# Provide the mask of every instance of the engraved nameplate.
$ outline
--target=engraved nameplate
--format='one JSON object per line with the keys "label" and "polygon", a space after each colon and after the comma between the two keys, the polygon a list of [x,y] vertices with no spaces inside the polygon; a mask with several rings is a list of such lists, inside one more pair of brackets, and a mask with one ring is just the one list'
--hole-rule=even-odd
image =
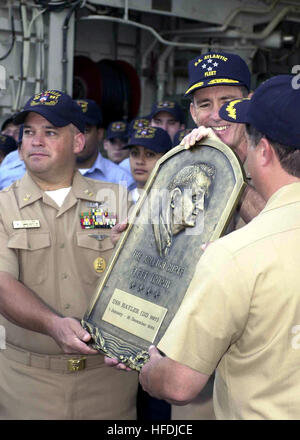
{"label": "engraved nameplate", "polygon": [[116,326],[130,333],[146,340],[152,343],[155,339],[156,335],[167,312],[166,308],[162,307],[116,288],[102,317],[103,320]]}
{"label": "engraved nameplate", "polygon": [[26,228],[24,229],[31,228],[39,228],[40,226],[40,221],[38,220],[20,220],[16,221],[17,220],[13,221],[13,228],[15,229],[19,229]]}

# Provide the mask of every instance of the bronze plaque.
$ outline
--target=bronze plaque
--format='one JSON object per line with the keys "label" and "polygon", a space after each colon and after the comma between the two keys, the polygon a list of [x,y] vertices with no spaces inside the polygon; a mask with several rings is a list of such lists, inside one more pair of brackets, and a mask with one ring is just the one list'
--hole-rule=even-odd
{"label": "bronze plaque", "polygon": [[93,346],[108,356],[115,358],[138,371],[148,358],[148,348],[150,344],[157,344],[167,329],[181,303],[202,253],[201,245],[219,238],[226,229],[246,184],[243,170],[237,157],[233,151],[219,140],[208,139],[187,150],[181,146],[177,146],[163,156],[157,163],[138,202],[134,207],[129,219],[129,226],[123,234],[111,259],[107,271],[96,292],[93,300],[81,323],[92,334]]}

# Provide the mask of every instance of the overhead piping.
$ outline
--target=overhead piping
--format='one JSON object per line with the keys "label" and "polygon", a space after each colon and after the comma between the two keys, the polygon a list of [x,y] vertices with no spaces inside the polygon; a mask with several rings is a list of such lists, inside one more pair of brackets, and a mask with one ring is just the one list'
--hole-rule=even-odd
{"label": "overhead piping", "polygon": [[262,9],[253,8],[249,7],[242,7],[238,8],[231,12],[227,18],[226,18],[225,22],[222,26],[210,27],[195,28],[187,29],[183,29],[174,31],[172,30],[163,32],[164,35],[177,33],[176,35],[192,33],[203,33],[220,32],[224,32],[227,30],[231,23],[237,15],[244,12],[247,13],[263,14],[267,14],[272,11],[276,5],[280,0],[274,0],[272,4],[268,8]]}
{"label": "overhead piping", "polygon": [[[159,42],[166,45],[177,47],[194,48],[198,49],[203,48],[207,48],[207,43],[205,44],[186,43],[167,40],[160,36],[153,28],[136,22],[115,17],[111,17],[99,15],[91,15],[86,17],[81,17],[80,20],[98,20],[116,22],[127,25],[138,27],[152,33]],[[220,49],[230,49],[228,46],[223,46],[219,45]],[[242,48],[249,49],[253,49],[253,46],[248,47],[244,46]],[[236,49],[236,46],[232,46],[231,49],[235,49]]]}

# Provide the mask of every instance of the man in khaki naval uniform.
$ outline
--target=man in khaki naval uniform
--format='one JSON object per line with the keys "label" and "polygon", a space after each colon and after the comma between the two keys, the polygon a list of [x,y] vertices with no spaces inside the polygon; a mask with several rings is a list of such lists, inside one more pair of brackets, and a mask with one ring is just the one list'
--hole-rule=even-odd
{"label": "man in khaki naval uniform", "polygon": [[[248,66],[240,56],[232,53],[216,52],[212,51],[201,55],[191,60],[188,67],[189,84],[184,96],[191,98],[190,109],[191,116],[198,128],[193,130],[181,140],[181,144],[191,147],[205,136],[209,127],[219,139],[233,149],[243,165],[247,178],[247,185],[238,208],[235,212],[226,232],[228,233],[243,226],[258,214],[264,206],[264,201],[254,188],[248,175],[246,157],[246,142],[244,126],[226,122],[219,116],[219,108],[227,101],[249,96],[251,81],[251,76]],[[179,419],[192,417],[204,419],[214,419],[212,408],[212,388],[213,376],[211,376],[204,393],[195,401],[188,407],[182,408],[174,407],[173,416]]]}
{"label": "man in khaki naval uniform", "polygon": [[[76,155],[84,148],[84,124],[80,107],[67,95],[52,89],[34,96],[26,104],[23,111],[16,118],[18,123],[24,123],[24,133],[20,153],[27,169],[25,176],[0,193],[0,322],[6,331],[6,348],[0,354],[0,419],[136,419],[137,374],[124,375],[105,366],[102,355],[89,347],[90,334],[81,327],[80,322],[96,289],[97,284],[105,272],[113,247],[110,235],[112,225],[126,216],[126,190],[115,184],[84,178],[75,168]],[[100,228],[90,230],[89,225],[94,221],[95,209]]]}
{"label": "man in khaki naval uniform", "polygon": [[300,298],[299,294],[300,204],[300,138],[299,134],[300,116],[295,110],[300,104],[300,92],[294,83],[295,78],[291,75],[281,75],[265,81],[255,92],[251,100],[237,100],[231,104],[231,112],[227,103],[220,110],[221,117],[231,122],[247,123],[248,157],[249,170],[256,188],[267,202],[263,211],[245,227],[226,236],[211,244],[199,261],[192,281],[178,313],[157,347],[167,355],[163,358],[155,347],[150,347],[150,360],[143,368],[140,375],[140,381],[144,389],[154,396],[179,404],[184,404],[192,400],[202,389],[212,372],[216,369],[214,392],[214,409],[218,419],[298,419],[300,411]]}

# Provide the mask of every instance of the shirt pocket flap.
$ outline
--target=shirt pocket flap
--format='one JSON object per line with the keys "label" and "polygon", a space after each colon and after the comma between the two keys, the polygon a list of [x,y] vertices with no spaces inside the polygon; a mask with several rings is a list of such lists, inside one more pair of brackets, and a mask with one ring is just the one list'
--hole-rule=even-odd
{"label": "shirt pocket flap", "polygon": [[105,251],[111,249],[115,246],[111,243],[110,235],[102,233],[92,233],[88,234],[85,232],[77,232],[77,246],[89,249]]}
{"label": "shirt pocket flap", "polygon": [[36,250],[45,248],[50,246],[50,232],[40,232],[30,233],[26,231],[21,231],[23,232],[18,232],[11,235],[8,240],[8,248],[17,249],[32,250]]}

